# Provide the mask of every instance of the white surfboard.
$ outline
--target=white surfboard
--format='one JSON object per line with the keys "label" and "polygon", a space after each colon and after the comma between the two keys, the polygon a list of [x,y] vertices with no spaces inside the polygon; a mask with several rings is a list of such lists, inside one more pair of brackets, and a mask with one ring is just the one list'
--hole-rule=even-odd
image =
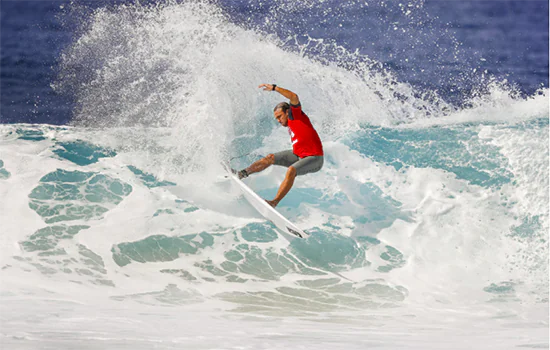
{"label": "white surfboard", "polygon": [[299,228],[287,219],[271,206],[263,199],[251,189],[232,172],[228,165],[222,164],[224,168],[228,173],[229,177],[237,184],[246,200],[263,216],[274,224],[278,229],[287,234],[301,238],[305,238],[309,237],[309,234]]}

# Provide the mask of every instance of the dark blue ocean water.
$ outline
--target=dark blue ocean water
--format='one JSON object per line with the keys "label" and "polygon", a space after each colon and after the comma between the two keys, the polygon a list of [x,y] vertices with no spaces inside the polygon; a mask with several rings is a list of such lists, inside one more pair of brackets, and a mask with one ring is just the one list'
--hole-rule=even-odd
{"label": "dark blue ocean water", "polygon": [[[293,37],[294,46],[311,38],[332,42],[360,55],[381,63],[381,68],[392,72],[400,81],[409,83],[419,90],[435,91],[449,102],[459,106],[473,94],[483,92],[489,80],[504,81],[523,95],[531,95],[539,88],[548,86],[548,1],[542,1],[365,1],[344,2],[333,0],[303,4],[288,1],[266,2],[250,0],[216,1],[233,23],[282,38]],[[125,1],[106,1],[80,2],[76,5],[66,1],[1,1],[1,100],[0,123],[33,123],[66,124],[71,121],[77,98],[68,91],[54,91],[51,86],[58,79],[60,55],[79,38],[80,30],[87,25],[90,13],[96,8],[116,6]],[[314,48],[305,53],[324,63],[333,61],[332,52],[316,52]],[[144,2],[152,6],[155,2]],[[347,62],[336,62],[345,66]]]}

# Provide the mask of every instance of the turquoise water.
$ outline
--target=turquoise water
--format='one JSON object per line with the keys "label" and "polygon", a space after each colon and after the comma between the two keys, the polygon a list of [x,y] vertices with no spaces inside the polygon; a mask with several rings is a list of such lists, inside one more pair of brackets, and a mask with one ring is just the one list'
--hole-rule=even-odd
{"label": "turquoise water", "polygon": [[[519,195],[523,188],[531,186],[530,172],[518,173],[518,159],[507,154],[508,139],[497,135],[514,135],[539,146],[533,166],[548,166],[548,119],[536,119],[519,123],[473,123],[421,128],[367,127],[326,148],[328,164],[323,171],[304,182],[300,179],[278,209],[312,235],[306,240],[287,238],[271,224],[249,210],[241,222],[224,212],[217,212],[194,193],[188,198],[180,195],[191,187],[201,187],[205,198],[220,185],[229,186],[225,178],[204,176],[207,186],[181,181],[183,175],[157,176],[153,167],[149,172],[126,161],[123,150],[85,140],[63,141],[65,136],[86,138],[87,130],[19,125],[3,127],[2,181],[7,197],[26,197],[28,216],[41,227],[31,232],[21,225],[22,238],[17,240],[22,252],[11,256],[19,263],[6,265],[6,269],[35,269],[38,274],[59,275],[63,279],[117,288],[116,274],[131,266],[156,264],[148,273],[171,276],[175,281],[220,284],[219,298],[240,304],[235,310],[246,310],[254,304],[254,312],[268,312],[272,310],[256,304],[254,294],[232,291],[232,284],[260,283],[263,297],[273,303],[292,297],[293,292],[311,294],[312,302],[328,303],[322,307],[316,304],[316,311],[366,303],[372,306],[381,297],[388,306],[399,307],[416,287],[393,282],[391,273],[416,266],[414,259],[423,260],[422,268],[430,270],[431,264],[454,264],[458,261],[432,260],[430,249],[449,249],[470,268],[481,272],[489,265],[491,278],[475,282],[487,302],[495,296],[528,296],[538,302],[546,302],[547,279],[543,279],[547,254],[547,203],[544,193]],[[284,170],[274,169],[249,184],[266,199],[274,195]],[[35,180],[20,172],[18,153],[26,148],[25,157],[42,166],[26,168]],[[248,207],[232,190],[218,193],[231,206]],[[101,253],[79,241],[84,234],[109,249]],[[302,276],[303,280],[292,286],[279,285],[284,276]],[[29,192],[9,190],[9,181],[26,183]],[[502,259],[489,240],[510,251]],[[125,202],[140,207],[139,214],[119,207]],[[133,234],[128,219],[145,228]],[[535,178],[543,190],[548,186],[548,177]],[[333,273],[349,273],[349,281]],[[423,208],[430,195],[434,203]],[[171,188],[181,189],[176,195],[170,192]],[[319,283],[324,292],[316,291]]]}

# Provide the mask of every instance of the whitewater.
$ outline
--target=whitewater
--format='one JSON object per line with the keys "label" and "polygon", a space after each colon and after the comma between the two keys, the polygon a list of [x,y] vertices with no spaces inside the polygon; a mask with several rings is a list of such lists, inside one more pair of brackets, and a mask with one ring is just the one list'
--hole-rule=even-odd
{"label": "whitewater", "polygon": [[[486,89],[458,108],[434,92],[420,93],[368,58],[315,38],[299,44],[231,23],[217,5],[192,2],[153,6],[127,5],[94,10],[75,41],[62,55],[55,91],[73,90],[79,102],[71,125],[0,124],[0,343],[4,349],[363,349],[485,349],[548,348],[549,112],[547,88],[523,97],[507,85],[487,79]],[[325,145],[325,164],[321,172],[299,177],[277,210],[312,236],[306,240],[285,236],[253,210],[223,173],[220,162],[231,158],[234,167],[243,167],[270,153],[290,148],[288,133],[273,120],[272,110],[282,97],[257,89],[259,83],[276,83],[297,93]],[[275,195],[286,169],[274,167],[246,179],[248,185],[266,199]],[[326,50],[332,53],[330,61],[317,60],[312,53]]]}

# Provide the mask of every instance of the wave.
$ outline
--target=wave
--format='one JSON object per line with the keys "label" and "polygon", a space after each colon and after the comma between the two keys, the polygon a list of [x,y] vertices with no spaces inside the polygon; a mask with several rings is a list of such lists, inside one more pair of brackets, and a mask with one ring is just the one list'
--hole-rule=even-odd
{"label": "wave", "polygon": [[[486,93],[472,96],[460,106],[446,102],[436,91],[421,92],[369,60],[313,38],[306,45],[326,49],[331,55],[319,57],[289,48],[287,41],[232,23],[222,8],[202,1],[149,6],[125,5],[95,10],[82,28],[82,34],[61,57],[57,91],[73,90],[78,104],[72,125],[61,127],[17,124],[1,126],[0,184],[3,228],[1,262],[5,289],[23,293],[34,290],[27,277],[41,281],[41,289],[58,294],[69,294],[77,287],[84,295],[108,291],[113,300],[131,300],[149,304],[189,304],[213,299],[227,301],[236,311],[269,314],[299,314],[341,310],[361,310],[432,303],[483,304],[497,301],[548,302],[548,121],[547,88],[526,99],[497,81],[484,87]],[[273,82],[297,92],[325,144],[326,160],[322,172],[300,178],[280,206],[281,213],[312,234],[309,240],[287,240],[243,201],[228,181],[220,177],[219,161],[235,156],[234,166],[243,166],[265,154],[289,148],[287,134],[272,121],[271,110],[281,97],[256,90],[258,83]],[[249,179],[250,186],[264,197],[273,196],[283,176],[283,169],[274,168]],[[330,272],[346,274],[353,282],[338,277]],[[341,65],[346,57],[355,64]]]}

